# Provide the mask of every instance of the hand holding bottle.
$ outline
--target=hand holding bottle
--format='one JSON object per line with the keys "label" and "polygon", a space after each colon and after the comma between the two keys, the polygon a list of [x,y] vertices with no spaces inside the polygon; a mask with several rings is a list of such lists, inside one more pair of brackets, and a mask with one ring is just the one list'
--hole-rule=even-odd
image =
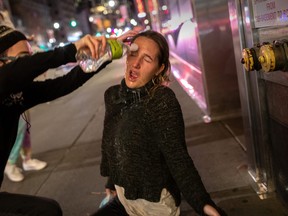
{"label": "hand holding bottle", "polygon": [[86,50],[88,54],[92,56],[90,57],[97,59],[104,54],[106,48],[107,40],[105,36],[101,36],[97,37],[90,35],[85,35],[84,37],[74,43],[75,46],[77,50],[77,52],[80,50]]}
{"label": "hand holding bottle", "polygon": [[124,43],[128,42],[129,43],[132,38],[137,34],[140,32],[135,30],[134,30],[130,30],[126,32],[118,37],[117,36],[117,40],[122,42]]}
{"label": "hand holding bottle", "polygon": [[[136,51],[139,47],[135,44],[131,44],[131,46],[125,44],[120,41],[132,36],[133,36],[138,33],[134,31],[129,31],[121,36],[119,41],[114,38],[115,39],[108,39],[106,42],[106,38],[105,38],[101,40],[100,37],[92,41],[95,42],[95,49],[98,49],[98,53],[97,51],[94,58],[89,49],[85,49],[85,46],[80,46],[84,44],[79,42],[78,46],[81,48],[77,51],[76,56],[75,56],[78,63],[84,72],[88,73],[92,72],[96,72],[103,63],[110,61],[114,59],[118,59],[125,55],[127,52],[132,51]],[[93,48],[93,44],[91,44],[91,38],[87,37],[88,44]],[[105,46],[106,47],[102,47],[101,45]],[[102,44],[100,43],[98,42],[102,42]]]}

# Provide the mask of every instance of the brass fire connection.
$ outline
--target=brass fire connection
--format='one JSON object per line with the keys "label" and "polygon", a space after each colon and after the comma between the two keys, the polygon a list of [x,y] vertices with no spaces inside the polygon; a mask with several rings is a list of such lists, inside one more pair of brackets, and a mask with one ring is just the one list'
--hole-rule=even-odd
{"label": "brass fire connection", "polygon": [[243,64],[246,71],[260,70],[261,69],[261,65],[259,61],[258,60],[259,49],[258,47],[255,47],[251,48],[246,48],[242,50],[242,56],[241,63]]}
{"label": "brass fire connection", "polygon": [[275,54],[273,49],[273,45],[271,44],[265,44],[260,47],[259,56],[259,58],[258,59],[261,64],[262,68],[264,72],[270,72],[275,70],[276,65],[276,61]]}

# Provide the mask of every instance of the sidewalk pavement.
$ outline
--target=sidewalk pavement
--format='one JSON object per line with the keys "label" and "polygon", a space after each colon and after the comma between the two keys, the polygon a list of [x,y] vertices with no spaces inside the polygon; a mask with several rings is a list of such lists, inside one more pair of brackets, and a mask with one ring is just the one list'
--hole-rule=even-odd
{"label": "sidewalk pavement", "polygon": [[[18,183],[12,183],[5,177],[1,190],[17,193],[21,193],[49,197],[58,201],[62,207],[64,216],[86,216],[95,211],[104,197],[104,187],[106,179],[101,177],[99,169],[101,154],[100,149],[104,108],[103,95],[106,88],[111,85],[119,83],[123,76],[122,71],[118,72],[124,62],[119,60],[108,66],[106,70],[97,75],[78,90],[67,96],[31,109],[31,132],[34,157],[48,162],[48,168],[37,172],[25,172],[25,181]],[[174,90],[182,108],[186,127],[186,140],[189,152],[202,178],[204,184],[215,202],[226,211],[229,216],[288,216],[288,211],[274,194],[270,195],[268,199],[261,200],[251,186],[251,179],[248,175],[247,168],[247,155],[241,146],[244,141],[242,121],[241,116],[231,119],[221,120],[205,124],[202,119],[204,114],[176,81],[174,79],[170,87]],[[184,199],[181,205],[181,216],[192,216],[197,215]]]}

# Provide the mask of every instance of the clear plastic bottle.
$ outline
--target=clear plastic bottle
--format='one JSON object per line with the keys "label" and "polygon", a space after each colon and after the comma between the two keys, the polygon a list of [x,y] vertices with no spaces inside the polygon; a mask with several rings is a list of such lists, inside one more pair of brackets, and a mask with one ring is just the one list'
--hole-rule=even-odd
{"label": "clear plastic bottle", "polygon": [[83,71],[87,73],[96,71],[102,64],[106,62],[114,59],[118,59],[125,55],[130,51],[137,51],[138,47],[136,44],[132,43],[130,46],[116,40],[109,40],[108,38],[105,51],[103,56],[102,56],[98,59],[93,58],[92,59],[91,54],[89,49],[80,49],[76,54],[76,59],[79,65],[82,69]]}

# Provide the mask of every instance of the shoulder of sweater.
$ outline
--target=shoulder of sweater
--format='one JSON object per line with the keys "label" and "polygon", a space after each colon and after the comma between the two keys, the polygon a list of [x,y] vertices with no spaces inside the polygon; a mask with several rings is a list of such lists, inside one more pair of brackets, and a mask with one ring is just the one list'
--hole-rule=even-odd
{"label": "shoulder of sweater", "polygon": [[112,102],[114,98],[115,100],[115,97],[119,97],[117,96],[119,91],[120,91],[120,84],[117,85],[114,85],[107,88],[104,94],[104,99],[106,103],[109,101],[111,102],[112,99]]}
{"label": "shoulder of sweater", "polygon": [[172,89],[166,86],[162,86],[158,88],[157,88],[153,96],[150,101],[152,109],[152,110],[157,111],[158,109],[162,110],[163,109],[173,109],[177,107],[177,110],[180,105],[175,93],[174,92]]}
{"label": "shoulder of sweater", "polygon": [[105,95],[108,95],[114,92],[119,90],[120,89],[120,85],[118,84],[116,85],[115,85],[108,87],[105,91]]}
{"label": "shoulder of sweater", "polygon": [[176,99],[176,96],[173,90],[167,86],[160,86],[162,87],[157,88],[155,92],[155,97],[166,98],[166,97],[172,99]]}

